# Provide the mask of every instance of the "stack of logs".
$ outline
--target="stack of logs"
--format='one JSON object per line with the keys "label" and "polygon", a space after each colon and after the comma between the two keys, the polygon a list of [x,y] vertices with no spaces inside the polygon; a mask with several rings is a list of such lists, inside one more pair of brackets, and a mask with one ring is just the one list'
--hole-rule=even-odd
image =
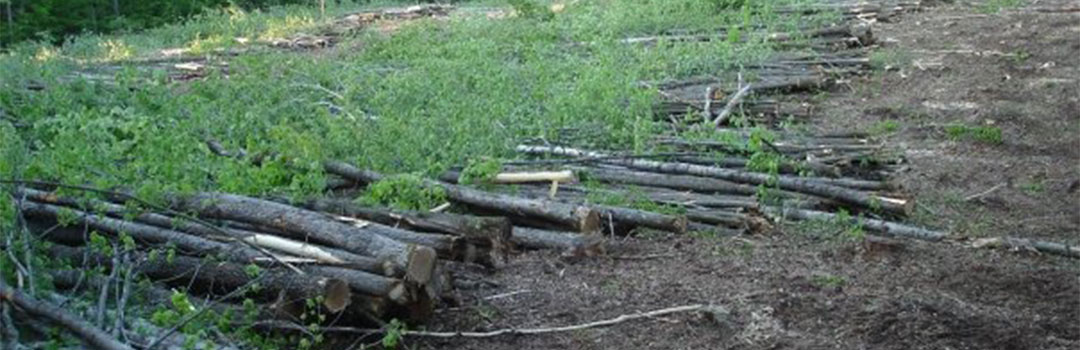
{"label": "stack of logs", "polygon": [[[54,242],[49,255],[67,260],[77,267],[101,266],[113,271],[116,266],[133,266],[134,272],[158,283],[147,295],[168,296],[167,287],[178,288],[212,301],[213,308],[243,310],[238,303],[248,297],[264,305],[258,317],[265,321],[298,321],[313,299],[320,302],[319,311],[333,315],[335,322],[372,325],[395,318],[417,324],[425,321],[438,303],[455,301],[454,285],[469,281],[453,280],[448,263],[497,268],[512,248],[560,249],[575,257],[602,253],[602,238],[591,234],[600,230],[599,210],[589,206],[510,196],[430,180],[426,185],[443,187],[458,209],[487,214],[479,216],[441,212],[404,211],[358,205],[348,200],[318,198],[292,203],[225,193],[170,194],[157,205],[124,192],[74,186],[80,190],[90,190],[91,196],[63,196],[71,186],[35,181],[13,189],[12,197],[30,227],[39,237]],[[121,255],[90,248],[93,234],[131,238],[138,248],[128,252],[124,261],[115,260]],[[371,183],[383,176],[339,162],[326,162],[326,170],[356,183]],[[75,271],[56,271],[54,278],[58,288],[87,288],[79,283],[69,283]],[[255,282],[261,287],[246,294],[233,294]]]}

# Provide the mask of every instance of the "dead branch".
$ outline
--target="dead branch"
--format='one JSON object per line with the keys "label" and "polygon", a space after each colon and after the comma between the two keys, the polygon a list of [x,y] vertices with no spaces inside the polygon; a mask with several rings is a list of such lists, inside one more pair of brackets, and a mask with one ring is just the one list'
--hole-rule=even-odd
{"label": "dead branch", "polygon": [[81,319],[65,310],[36,299],[21,292],[9,286],[0,279],[0,302],[9,302],[32,315],[44,318],[65,328],[73,333],[88,345],[100,350],[133,350],[133,348],[112,338],[104,332],[92,326],[85,320]]}
{"label": "dead branch", "polygon": [[[532,328],[509,328],[486,332],[439,332],[408,330],[401,331],[401,335],[408,337],[456,338],[460,337],[471,338],[487,338],[505,335],[535,335],[576,331],[585,329],[610,326],[639,319],[656,317],[679,313],[698,311],[705,309],[705,305],[696,304],[674,307],[645,312],[621,315],[615,318],[580,324],[556,327]],[[368,329],[349,327],[325,327],[319,329],[325,332],[360,334],[375,334],[384,332],[384,330],[376,329]],[[277,328],[291,328],[300,326],[275,323],[264,323]]]}

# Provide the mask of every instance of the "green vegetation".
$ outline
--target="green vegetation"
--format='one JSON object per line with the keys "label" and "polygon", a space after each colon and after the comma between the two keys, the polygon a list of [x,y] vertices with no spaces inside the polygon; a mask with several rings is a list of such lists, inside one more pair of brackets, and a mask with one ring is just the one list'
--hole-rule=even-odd
{"label": "green vegetation", "polygon": [[628,190],[624,192],[613,191],[606,186],[597,182],[587,180],[584,184],[588,190],[586,194],[586,200],[588,203],[630,208],[666,214],[681,214],[685,213],[685,208],[677,205],[658,203],[649,198],[647,194],[641,188],[634,186],[630,186]]}
{"label": "green vegetation", "polygon": [[357,200],[364,204],[388,206],[394,208],[408,210],[428,210],[446,202],[446,194],[444,188],[425,185],[421,177],[414,174],[403,174],[389,177],[369,185],[365,195]]}
{"label": "green vegetation", "polygon": [[118,31],[129,31],[159,26],[176,22],[203,13],[225,8],[252,10],[275,5],[298,4],[315,5],[320,0],[188,0],[184,1],[100,0],[0,0],[0,18],[5,19],[0,25],[0,44],[8,44],[27,39],[33,39],[51,42],[63,42],[66,37],[86,32],[103,33]]}
{"label": "green vegetation", "polygon": [[945,132],[950,139],[955,141],[962,140],[971,140],[991,144],[1001,144],[1003,141],[1003,133],[1000,128],[993,126],[972,126],[956,123],[945,126]]}
{"label": "green vegetation", "polygon": [[876,122],[871,129],[871,133],[877,135],[885,135],[893,133],[899,130],[900,126],[900,122],[893,120],[884,120]]}
{"label": "green vegetation", "polygon": [[1023,0],[988,0],[978,5],[979,10],[984,13],[992,14],[993,13],[997,13],[1005,9],[1017,8],[1021,6],[1026,2]]}
{"label": "green vegetation", "polygon": [[502,170],[502,165],[498,160],[490,159],[477,160],[473,159],[468,161],[467,165],[461,172],[459,176],[458,182],[462,184],[479,184],[491,181]]}
{"label": "green vegetation", "polygon": [[842,242],[861,241],[865,236],[865,231],[861,219],[861,215],[858,217],[854,217],[845,210],[839,210],[834,218],[827,220],[810,220],[795,222],[794,229],[799,233],[815,237]]}
{"label": "green vegetation", "polygon": [[401,342],[403,336],[402,333],[406,328],[404,323],[396,319],[394,319],[389,322],[385,328],[385,333],[381,341],[382,346],[387,349],[396,349]]}
{"label": "green vegetation", "polygon": [[913,59],[911,52],[896,48],[884,48],[877,50],[875,50],[869,54],[870,66],[877,70],[898,69],[910,64]]}
{"label": "green vegetation", "polygon": [[812,276],[811,281],[812,284],[820,288],[837,288],[842,287],[846,284],[846,280],[842,277],[829,274],[821,274]]}
{"label": "green vegetation", "polygon": [[1020,184],[1020,189],[1024,192],[1029,195],[1036,195],[1044,193],[1046,190],[1045,182],[1041,179],[1037,178],[1032,178],[1031,180],[1024,183]]}
{"label": "green vegetation", "polygon": [[[90,1],[0,2],[13,4],[18,18],[0,34],[6,45],[0,61],[0,179],[42,179],[105,188],[121,186],[150,201],[165,194],[209,190],[261,196],[278,195],[297,198],[322,194],[327,180],[320,164],[327,159],[339,159],[394,176],[370,185],[358,201],[407,209],[429,209],[446,201],[445,191],[424,185],[422,178],[464,164],[463,182],[481,182],[499,170],[499,160],[516,158],[512,146],[524,139],[556,139],[562,129],[588,129],[593,146],[649,151],[659,126],[651,112],[659,97],[638,83],[726,73],[768,57],[773,51],[756,30],[728,30],[726,40],[662,43],[660,47],[619,44],[618,39],[661,34],[669,30],[702,33],[740,26],[770,32],[788,31],[819,18],[784,18],[772,12],[774,6],[797,4],[804,0],[758,1],[726,0],[612,0],[567,2],[561,11],[550,11],[550,1],[491,1],[517,14],[491,19],[479,9],[467,9],[449,19],[409,21],[391,29],[372,27],[344,31],[333,47],[313,52],[270,48],[265,42],[297,35],[328,33],[335,17],[363,9],[359,4],[328,2],[326,17],[314,6],[285,6],[252,11],[248,5],[287,2],[226,1],[146,2],[121,1],[124,20],[111,21],[105,11],[90,25],[60,18],[64,25],[29,28],[51,16],[75,16],[85,22]],[[193,316],[181,330],[195,341],[217,330],[261,349],[314,347],[323,341],[318,333],[268,338],[232,326],[255,314],[254,302],[246,301],[250,315],[219,315],[201,310],[184,296],[156,309],[139,308],[130,312],[170,327]],[[16,212],[10,201],[0,201],[0,245],[24,247],[22,260],[37,271],[70,266],[47,260],[44,246],[16,228]],[[172,64],[149,66],[148,61],[170,59],[163,51],[182,52],[186,57],[228,61],[227,69],[207,64],[204,76],[184,81],[169,78]],[[750,168],[774,173],[783,159],[768,150],[769,133],[758,129],[749,144],[730,135],[732,144],[753,152]],[[591,201],[668,213],[681,213],[681,207],[657,204],[633,189],[628,194],[596,197]],[[219,141],[225,148],[259,156],[258,164],[214,155],[206,146],[207,138]],[[104,255],[130,249],[130,240],[96,235],[91,244]],[[382,344],[389,349],[399,345],[403,324],[391,321]],[[0,255],[0,278],[14,282],[16,268],[8,255]],[[171,262],[178,253],[172,246],[151,251],[151,257]],[[314,311],[303,313],[303,325],[319,323],[324,316]],[[29,284],[48,291],[48,278],[37,277]],[[736,249],[749,256],[754,244],[743,242]],[[34,6],[65,12],[37,13],[26,10]],[[76,311],[89,310],[93,305],[75,303]],[[254,276],[262,271],[250,266],[246,271]]]}
{"label": "green vegetation", "polygon": [[[85,35],[73,38],[61,46],[26,43],[13,46],[11,52],[0,57],[0,108],[20,126],[0,121],[0,132],[8,151],[23,154],[15,159],[21,176],[104,186],[123,184],[143,195],[211,189],[246,194],[310,195],[320,192],[325,181],[319,163],[333,157],[387,173],[433,174],[477,157],[513,158],[512,146],[524,137],[551,137],[562,128],[596,127],[600,145],[645,150],[656,128],[650,109],[658,97],[636,83],[721,72],[766,57],[771,47],[753,38],[736,43],[724,41],[672,44],[663,50],[616,43],[617,39],[677,28],[693,31],[711,31],[750,20],[778,32],[795,26],[768,11],[776,2],[750,4],[753,12],[721,10],[710,0],[577,2],[547,21],[516,17],[492,20],[482,16],[460,16],[448,21],[417,20],[389,35],[370,29],[346,36],[336,47],[319,54],[268,49],[237,43],[233,38],[274,38],[317,29],[328,24],[311,8],[288,7],[256,12],[237,10],[205,13],[192,20],[139,33],[114,36]],[[204,80],[170,84],[161,70],[148,70],[132,63],[170,47],[195,48],[208,52],[220,48],[249,49],[248,53],[229,59],[228,73],[212,70]],[[275,154],[258,167],[210,155],[202,141],[209,135],[230,149],[244,148],[250,154]],[[104,64],[119,68],[106,83],[80,78],[80,72],[101,72]],[[347,7],[333,7],[333,13],[349,12]],[[44,86],[39,92],[26,86]]]}

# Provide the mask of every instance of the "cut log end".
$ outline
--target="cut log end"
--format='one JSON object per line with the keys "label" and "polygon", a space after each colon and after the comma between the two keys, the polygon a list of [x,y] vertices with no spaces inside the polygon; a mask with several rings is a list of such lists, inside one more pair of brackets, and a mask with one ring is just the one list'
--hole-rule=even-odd
{"label": "cut log end", "polygon": [[325,308],[331,312],[336,313],[345,309],[351,302],[352,293],[348,285],[345,281],[338,279],[331,279],[329,278],[322,281],[324,291],[323,296],[323,304]]}
{"label": "cut log end", "polygon": [[887,212],[906,217],[914,213],[915,207],[915,200],[909,199],[892,198],[879,196],[878,199],[881,209]]}
{"label": "cut log end", "polygon": [[437,253],[432,248],[421,246],[414,246],[409,255],[408,262],[406,269],[406,279],[422,285],[427,284],[431,279],[437,264]]}
{"label": "cut log end", "polygon": [[578,220],[578,231],[582,233],[590,233],[599,232],[602,226],[599,213],[594,209],[584,206],[580,206],[574,209],[574,215]]}
{"label": "cut log end", "polygon": [[390,300],[394,302],[400,304],[405,304],[409,302],[409,299],[407,289],[403,283],[396,283],[390,290],[387,296]]}

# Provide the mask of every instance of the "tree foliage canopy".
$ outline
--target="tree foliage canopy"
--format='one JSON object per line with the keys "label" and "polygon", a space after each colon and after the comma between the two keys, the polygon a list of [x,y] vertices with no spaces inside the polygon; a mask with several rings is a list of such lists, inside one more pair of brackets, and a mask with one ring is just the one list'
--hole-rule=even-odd
{"label": "tree foliage canopy", "polygon": [[31,39],[54,42],[62,41],[67,36],[84,32],[95,32],[100,33],[148,28],[178,21],[207,10],[233,6],[245,9],[261,8],[276,5],[307,3],[317,4],[318,0],[0,0],[0,43],[5,45],[24,40]]}

